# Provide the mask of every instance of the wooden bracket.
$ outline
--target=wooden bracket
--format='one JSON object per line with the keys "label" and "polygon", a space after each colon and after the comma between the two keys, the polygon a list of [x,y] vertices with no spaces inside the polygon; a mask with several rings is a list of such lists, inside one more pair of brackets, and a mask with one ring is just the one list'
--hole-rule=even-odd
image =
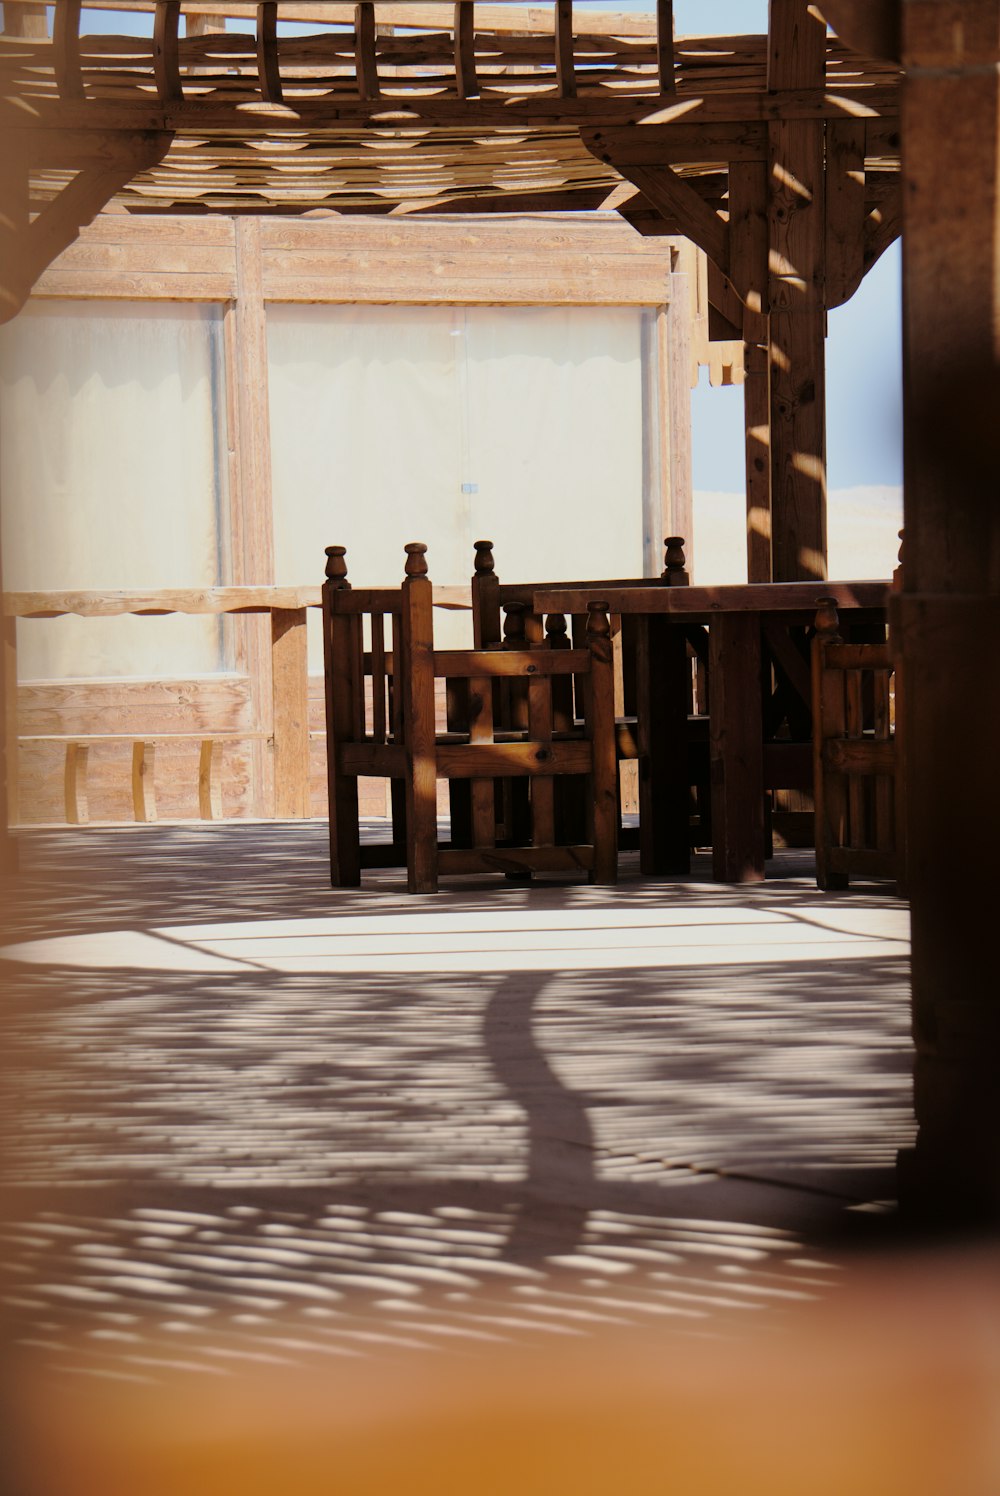
{"label": "wooden bracket", "polygon": [[727,221],[711,208],[691,185],[666,164],[646,164],[617,160],[605,137],[594,138],[592,132],[584,130],[581,134],[584,145],[601,160],[611,165],[636,186],[666,222],[697,244],[725,274],[729,269],[729,233]]}
{"label": "wooden bracket", "polygon": [[900,62],[902,54],[902,0],[821,0],[820,10],[837,35],[849,47],[868,58]]}
{"label": "wooden bracket", "polygon": [[[0,259],[0,322],[8,321],[20,310],[40,275],[124,185],[138,173],[160,162],[174,137],[167,132],[140,132],[126,136],[100,132],[91,140],[86,132],[74,133],[27,130],[7,134],[21,135],[0,178],[0,235],[4,251]],[[30,165],[38,160],[76,170],[77,175],[30,221],[26,212]]]}

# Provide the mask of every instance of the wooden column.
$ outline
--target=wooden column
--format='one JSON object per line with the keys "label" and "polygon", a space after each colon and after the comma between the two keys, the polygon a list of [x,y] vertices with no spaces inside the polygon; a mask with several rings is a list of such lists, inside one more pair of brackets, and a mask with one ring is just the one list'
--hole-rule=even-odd
{"label": "wooden column", "polygon": [[[227,316],[226,363],[231,462],[230,485],[233,584],[268,585],[274,582],[274,561],[266,334],[259,222],[255,217],[243,217],[236,220],[237,301]],[[269,734],[273,729],[272,639],[266,614],[240,620],[238,663],[249,676],[254,726]],[[254,814],[265,818],[274,814],[274,768],[271,754],[265,741],[255,740],[250,751]]]}
{"label": "wooden column", "polygon": [[274,812],[276,818],[303,818],[309,815],[309,736],[308,703],[307,609],[274,609],[271,614],[272,664]]}
{"label": "wooden column", "polygon": [[915,1104],[919,1131],[915,1151],[901,1158],[900,1196],[905,1207],[941,1223],[1000,1218],[1000,980],[996,950],[997,891],[1000,886],[1000,780],[995,762],[1000,735],[1000,251],[1000,0],[955,0],[946,7],[926,0],[908,0],[903,9],[905,79],[903,111],[904,235],[904,447],[906,556],[894,630],[904,673],[910,887],[913,919],[913,1024],[916,1047]]}
{"label": "wooden column", "polygon": [[[768,235],[770,274],[770,444],[772,528],[772,576],[778,582],[826,576],[825,385],[825,132],[822,120],[782,119],[769,124]],[[768,88],[772,91],[823,89],[825,79],[826,26],[807,0],[769,0]]]}

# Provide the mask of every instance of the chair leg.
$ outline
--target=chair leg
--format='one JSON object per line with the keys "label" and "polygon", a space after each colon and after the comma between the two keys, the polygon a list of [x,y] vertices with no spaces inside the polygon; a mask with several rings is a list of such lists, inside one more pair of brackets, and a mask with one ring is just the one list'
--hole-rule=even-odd
{"label": "chair leg", "polygon": [[356,887],[360,885],[360,838],[357,779],[343,774],[331,774],[329,816],[331,885],[335,887]]}
{"label": "chair leg", "polygon": [[412,893],[437,893],[438,889],[436,776],[433,763],[414,765],[406,785],[406,823],[408,891]]}

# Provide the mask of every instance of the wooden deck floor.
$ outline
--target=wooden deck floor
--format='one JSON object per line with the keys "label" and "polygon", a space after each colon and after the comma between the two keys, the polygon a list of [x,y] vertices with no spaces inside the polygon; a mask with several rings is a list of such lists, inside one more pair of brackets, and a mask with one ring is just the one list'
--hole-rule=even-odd
{"label": "wooden deck floor", "polygon": [[829,1242],[866,1225],[892,1194],[894,1152],[910,1140],[906,910],[876,884],[835,898],[818,894],[801,854],[785,854],[767,885],[737,890],[697,880],[642,881],[627,867],[618,890],[458,879],[438,897],[408,898],[397,874],[379,873],[364,890],[333,893],[326,884],[324,827],[311,824],[36,832],[23,837],[20,887],[8,908],[6,991],[20,1060],[8,1088],[13,1252],[20,1277],[16,1321],[33,1340],[95,1367],[142,1363],[152,1334],[188,1363],[210,1356],[220,1318],[248,1348],[290,1331],[303,1347],[360,1351],[371,1339],[413,1348],[457,1337],[503,1340],[657,1316],[691,1329],[825,1293],[840,1272]]}

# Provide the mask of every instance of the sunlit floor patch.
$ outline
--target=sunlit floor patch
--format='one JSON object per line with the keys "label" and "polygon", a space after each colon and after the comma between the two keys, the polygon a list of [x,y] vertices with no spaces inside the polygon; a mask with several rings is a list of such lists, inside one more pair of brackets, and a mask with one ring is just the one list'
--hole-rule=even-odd
{"label": "sunlit floor patch", "polygon": [[117,931],[20,943],[0,951],[8,960],[69,966],[217,972],[236,971],[247,965],[269,971],[290,973],[383,972],[492,972],[502,947],[504,970],[636,969],[650,967],[747,965],[756,962],[866,959],[906,953],[909,919],[904,909],[846,910],[836,905],[812,906],[805,912],[766,908],[681,908],[669,905],[638,910],[533,910],[357,916],[160,927],[149,932]]}

